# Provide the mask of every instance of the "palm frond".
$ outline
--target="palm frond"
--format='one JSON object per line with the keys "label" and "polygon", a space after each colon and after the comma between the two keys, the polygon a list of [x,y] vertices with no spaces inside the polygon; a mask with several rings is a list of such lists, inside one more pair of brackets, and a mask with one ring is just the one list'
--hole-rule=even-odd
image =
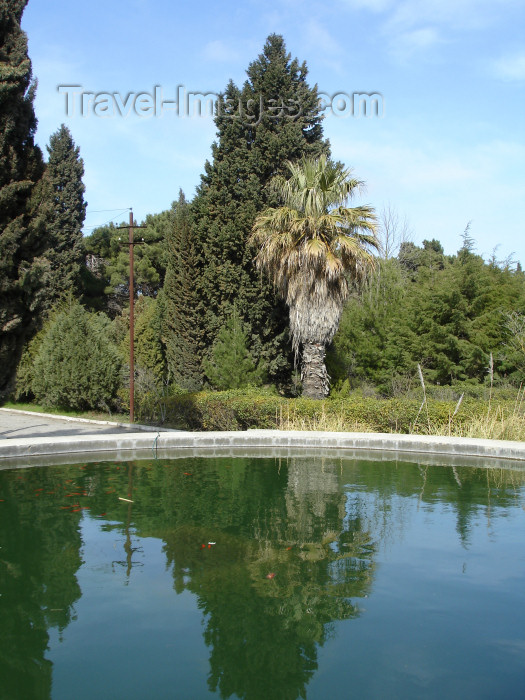
{"label": "palm frond", "polygon": [[274,180],[273,187],[283,203],[282,207],[270,208],[257,215],[249,242],[257,245],[256,265],[265,270],[289,306],[293,346],[297,353],[301,344],[307,342],[329,342],[335,333],[348,291],[347,274],[359,280],[374,263],[374,253],[379,247],[376,231],[376,217],[373,208],[368,205],[350,207],[346,205],[355,193],[363,189],[364,183],[354,177],[352,171],[321,156],[318,160],[304,159],[296,163],[287,163],[290,175],[287,180],[281,177]]}

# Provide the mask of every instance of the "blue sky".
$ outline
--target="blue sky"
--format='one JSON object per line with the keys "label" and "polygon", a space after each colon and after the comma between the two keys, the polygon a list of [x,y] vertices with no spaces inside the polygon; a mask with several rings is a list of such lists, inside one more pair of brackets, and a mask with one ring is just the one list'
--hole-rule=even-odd
{"label": "blue sky", "polygon": [[191,117],[168,110],[140,117],[132,109],[127,116],[97,116],[88,105],[82,117],[76,95],[74,113],[66,114],[66,94],[57,90],[58,85],[78,85],[84,92],[117,94],[120,98],[161,89],[164,101],[174,99],[179,84],[187,91],[219,93],[231,78],[241,86],[248,64],[258,56],[269,33],[283,34],[289,53],[308,64],[310,84],[327,94],[381,93],[384,109],[383,117],[336,116],[327,111],[323,130],[331,143],[333,156],[355,170],[356,175],[367,182],[366,193],[357,201],[372,204],[379,212],[390,207],[407,226],[415,243],[436,237],[451,255],[461,246],[461,235],[469,221],[478,252],[488,259],[497,245],[496,258],[525,261],[525,4],[520,0],[332,0],[327,6],[311,0],[275,0],[272,4],[252,1],[182,3],[168,0],[91,0],[88,4],[64,0],[30,0],[21,23],[29,38],[29,51],[38,88],[35,106],[39,123],[37,140],[43,149],[62,122],[69,127],[84,159],[88,213],[85,233],[114,217],[117,222],[128,218],[114,210],[132,207],[137,220],[169,208],[181,188],[192,198],[216,133],[211,117]]}

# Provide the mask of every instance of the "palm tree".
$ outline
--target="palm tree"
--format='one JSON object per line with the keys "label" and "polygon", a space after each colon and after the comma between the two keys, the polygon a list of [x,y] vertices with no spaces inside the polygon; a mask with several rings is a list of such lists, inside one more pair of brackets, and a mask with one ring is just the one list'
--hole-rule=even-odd
{"label": "palm tree", "polygon": [[257,215],[250,240],[259,247],[255,260],[258,268],[267,272],[289,308],[292,342],[296,360],[302,347],[301,375],[304,396],[323,399],[329,392],[329,379],[325,365],[325,349],[337,330],[344,303],[348,293],[348,280],[359,280],[374,263],[372,252],[380,247],[376,235],[374,210],[368,206],[349,208],[346,202],[365,184],[352,177],[352,171],[321,156],[317,159],[303,158],[299,163],[287,163],[290,173],[289,180],[278,176],[272,183],[284,206],[268,209]]}

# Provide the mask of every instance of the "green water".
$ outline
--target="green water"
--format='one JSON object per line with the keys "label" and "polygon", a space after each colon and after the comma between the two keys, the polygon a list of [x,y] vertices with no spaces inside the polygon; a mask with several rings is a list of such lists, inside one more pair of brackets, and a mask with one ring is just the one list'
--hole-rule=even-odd
{"label": "green water", "polygon": [[0,699],[54,698],[64,700],[154,698],[198,699],[212,697],[270,700],[372,698],[525,699],[525,471],[420,466],[416,464],[312,458],[281,459],[196,459],[75,465],[0,471]]}

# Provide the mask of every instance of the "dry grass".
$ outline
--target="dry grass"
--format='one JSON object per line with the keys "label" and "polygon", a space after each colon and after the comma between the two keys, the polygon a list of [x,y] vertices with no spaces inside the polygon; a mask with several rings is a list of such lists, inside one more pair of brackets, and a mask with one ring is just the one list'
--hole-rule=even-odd
{"label": "dry grass", "polygon": [[293,408],[290,412],[289,406],[284,411],[281,405],[280,413],[276,417],[276,426],[278,430],[289,431],[314,431],[337,432],[372,432],[375,430],[370,425],[364,422],[357,421],[349,422],[347,417],[342,414],[331,412],[327,414],[323,401],[321,412],[313,416],[309,416],[299,415]]}
{"label": "dry grass", "polygon": [[[493,405],[491,401],[488,402],[486,412],[478,417],[473,417],[468,421],[456,422],[455,417],[460,412],[463,396],[461,396],[447,422],[435,423],[425,421],[416,426],[417,419],[411,427],[411,433],[502,440],[525,441],[525,415],[524,411],[525,387],[520,387],[513,406],[503,405]],[[323,402],[321,411],[313,417],[300,415],[292,409],[282,409],[276,419],[277,428],[281,430],[353,432],[374,432],[374,427],[360,420],[350,421],[341,413],[331,411],[327,413]]]}
{"label": "dry grass", "polygon": [[523,403],[525,396],[525,387],[520,387],[512,411],[501,406],[493,406],[489,402],[486,414],[461,425],[450,425],[448,432],[441,431],[433,434],[446,434],[454,436],[503,440],[525,441],[525,416],[523,410]]}

